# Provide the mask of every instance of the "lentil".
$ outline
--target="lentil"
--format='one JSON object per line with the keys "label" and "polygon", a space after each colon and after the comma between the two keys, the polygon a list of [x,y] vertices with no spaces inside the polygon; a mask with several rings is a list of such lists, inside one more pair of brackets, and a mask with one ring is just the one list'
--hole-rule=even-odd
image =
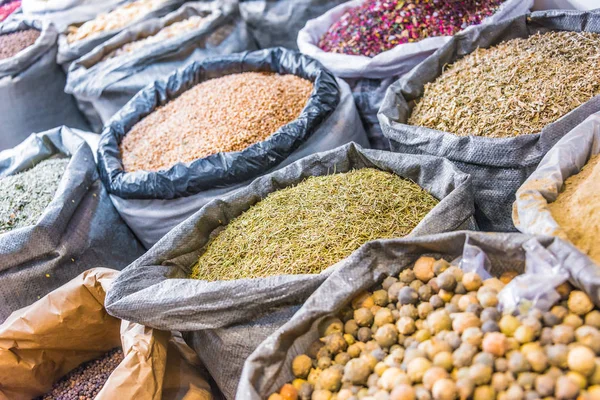
{"label": "lentil", "polygon": [[95,18],[84,23],[79,27],[72,25],[68,27],[67,42],[72,43],[85,39],[91,38],[101,33],[122,28],[128,25],[154,10],[158,8],[166,0],[137,0],[120,6],[109,12],[100,14]]}
{"label": "lentil", "polygon": [[[370,168],[365,168],[344,173],[308,178],[297,185],[276,191],[230,222],[224,230],[212,237],[193,269],[192,277],[212,281],[259,277],[283,274],[299,274],[318,273],[346,257],[363,244],[374,239],[406,236],[437,203],[436,199],[417,185],[394,174]],[[374,317],[370,310],[357,304],[358,326],[371,325]],[[411,287],[402,287],[402,300],[413,303],[418,295]],[[369,308],[374,305],[373,296],[368,295]]]}
{"label": "lentil", "polygon": [[40,36],[40,32],[35,29],[28,29],[14,32],[0,35],[0,60],[7,59],[13,57],[20,52],[33,45]]}
{"label": "lentil", "polygon": [[520,38],[509,40],[491,48],[479,48],[447,68],[436,80],[425,85],[424,94],[415,106],[409,119],[408,124],[449,132],[460,136],[511,137],[526,134],[534,134],[600,93],[600,81],[597,77],[600,72],[600,64],[596,61],[600,47],[600,35],[596,33],[559,31],[533,35],[525,39]]}
{"label": "lentil", "polygon": [[70,159],[52,159],[44,160],[34,167],[23,172],[0,179],[0,234],[15,229],[35,224],[53,198]]}
{"label": "lentil", "polygon": [[401,44],[419,41],[428,37],[443,36],[451,36],[468,26],[480,24],[484,18],[493,14],[503,2],[502,0],[469,0],[465,1],[437,0],[367,0],[362,5],[350,9],[341,16],[340,20],[334,23],[324,35],[318,44],[321,49],[328,52],[374,57],[378,54],[391,49]]}
{"label": "lentil", "polygon": [[[553,327],[546,325],[547,313],[532,309],[518,317],[507,314],[502,316],[496,307],[486,307],[481,313],[481,319],[474,313],[447,310],[448,300],[440,300],[446,305],[426,315],[410,313],[395,315],[392,311],[393,321],[386,320],[386,325],[373,324],[370,318],[362,329],[368,332],[360,350],[344,353],[344,375],[334,374],[335,380],[328,385],[332,398],[414,399],[453,400],[461,399],[486,400],[496,399],[517,400],[552,398],[564,400],[593,399],[600,390],[600,359],[594,349],[599,333],[596,326],[584,325],[578,328],[576,338],[573,334],[573,327],[565,324],[565,319],[576,315],[568,312],[585,313],[586,321],[597,319],[599,314],[588,296],[581,291],[573,290],[559,300],[551,312],[558,320],[552,319]],[[436,277],[431,278],[428,273],[411,275],[403,272],[398,282],[394,277],[385,278],[389,304],[399,306],[390,291],[400,292],[393,285],[405,285],[412,279],[418,280],[434,292],[444,291],[434,283],[437,278],[451,272],[455,278],[461,275],[451,268],[437,270]],[[456,283],[454,291],[462,284],[467,291],[462,298],[469,296],[479,303],[478,292],[485,288],[487,294],[497,295],[504,284],[495,278],[484,280],[468,272]],[[377,285],[372,292],[363,292],[350,303],[354,313],[341,312],[339,318],[347,326],[357,326],[355,319],[362,316],[365,300],[384,290],[383,285]],[[293,361],[294,377],[299,378],[307,373],[316,373],[315,358],[300,354]],[[513,337],[498,331],[485,333],[478,327],[484,316],[491,323],[500,322],[502,328]],[[544,332],[555,331],[556,339],[564,344],[541,343]],[[421,325],[421,331],[397,331],[393,322],[400,326]],[[332,353],[333,362],[328,365],[328,369],[343,368],[336,363],[337,355]],[[334,339],[339,332],[319,339],[327,343]],[[431,264],[430,259],[419,259],[414,265]],[[422,340],[415,339],[426,330],[432,334]],[[416,305],[402,305],[420,309],[426,302],[421,301]],[[303,362],[311,372],[294,367]],[[338,320],[332,320],[332,324],[340,325]],[[384,304],[380,310],[388,310]]]}
{"label": "lentil", "polygon": [[60,380],[54,384],[53,389],[48,393],[38,398],[38,400],[93,400],[102,388],[110,375],[124,359],[124,354],[120,348],[116,348],[107,353],[102,357],[83,364],[70,372]]}
{"label": "lentil", "polygon": [[163,28],[154,35],[128,43],[119,48],[114,50],[103,58],[102,61],[113,58],[119,57],[123,55],[132,53],[138,50],[151,45],[178,37],[202,27],[207,22],[207,17],[195,16],[191,16],[191,17],[181,21],[176,22]]}
{"label": "lentil", "polygon": [[121,153],[125,170],[131,172],[139,170],[157,171],[167,169],[179,162],[187,163],[197,159],[221,152],[241,151],[252,144],[266,139],[282,126],[297,118],[308,100],[313,87],[312,82],[293,75],[281,75],[270,73],[247,72],[225,76],[200,83],[150,114],[134,125],[121,142]]}

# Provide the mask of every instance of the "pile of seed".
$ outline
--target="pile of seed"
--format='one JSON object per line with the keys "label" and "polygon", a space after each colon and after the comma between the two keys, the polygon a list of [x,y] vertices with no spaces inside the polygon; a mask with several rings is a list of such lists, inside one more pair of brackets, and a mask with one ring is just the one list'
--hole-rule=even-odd
{"label": "pile of seed", "polygon": [[461,136],[509,137],[539,132],[545,126],[555,121],[600,93],[600,65],[599,60],[600,34],[561,31],[533,35],[525,39],[513,39],[488,49],[478,49],[445,69],[444,73],[433,82],[425,85],[424,95],[416,104],[408,123],[451,133]]}
{"label": "pile of seed", "polygon": [[445,36],[450,36],[469,26],[480,24],[482,20],[494,13],[504,0],[467,0],[463,1],[449,0],[366,0],[363,4],[347,11],[340,19],[332,25],[319,42],[319,47],[325,51],[330,52],[373,57],[398,45],[406,43],[419,41],[428,37]]}
{"label": "pile of seed", "polygon": [[0,35],[0,60],[11,58],[20,52],[34,44],[40,35],[40,31],[33,29],[28,29]]}
{"label": "pile of seed", "polygon": [[72,25],[68,27],[68,32],[67,39],[68,43],[72,43],[95,36],[100,33],[114,30],[122,28],[141,18],[159,7],[159,6],[167,0],[137,0],[118,7],[111,12],[98,15],[95,19],[88,21],[78,27]]}
{"label": "pile of seed", "polygon": [[193,269],[192,278],[211,281],[263,277],[285,274],[316,274],[345,258],[366,242],[377,239],[401,237],[410,233],[414,228],[439,201],[414,183],[394,174],[370,168],[366,168],[345,173],[308,178],[297,185],[273,192],[227,225],[225,229],[211,239]]}
{"label": "pile of seed", "polygon": [[2,5],[0,5],[0,22],[4,21],[7,18],[21,6],[21,0],[14,0],[16,1],[9,2]]}
{"label": "pile of seed", "polygon": [[115,348],[100,358],[83,364],[79,366],[53,385],[53,389],[48,393],[38,398],[38,400],[93,400],[100,391],[111,374],[124,359],[123,351],[119,348]]}
{"label": "pile of seed", "polygon": [[121,47],[113,51],[104,57],[102,61],[112,58],[118,57],[122,55],[132,53],[142,48],[180,36],[197,29],[204,25],[207,21],[207,17],[193,16],[189,18],[172,24],[163,28],[159,32],[152,36],[132,42],[128,43]]}
{"label": "pile of seed", "polygon": [[32,225],[36,223],[52,200],[70,159],[49,159],[41,162],[34,167],[26,171],[0,179],[0,234],[14,229]]}
{"label": "pile of seed", "polygon": [[415,264],[413,269],[406,269],[397,277],[388,277],[373,291],[361,293],[337,316],[324,321],[320,333],[321,338],[293,360],[292,371],[296,379],[282,387],[279,393],[270,396],[268,400],[297,399],[325,400],[376,399],[399,400],[431,399],[440,400],[471,399],[476,400],[599,399],[600,390],[600,313],[585,292],[572,290],[568,283],[559,287],[560,301],[547,312],[532,308],[518,316],[498,312],[498,292],[517,274],[508,272],[501,277],[484,280],[474,272],[466,273],[442,260],[422,256]]}
{"label": "pile of seed", "polygon": [[121,142],[121,153],[125,171],[131,172],[139,170],[155,171],[168,169],[179,162],[186,163],[217,153],[240,151],[257,142],[265,140],[281,127],[297,118],[309,99],[313,86],[311,82],[294,75],[280,75],[272,73],[247,72],[225,76],[200,83],[150,114],[134,125]]}

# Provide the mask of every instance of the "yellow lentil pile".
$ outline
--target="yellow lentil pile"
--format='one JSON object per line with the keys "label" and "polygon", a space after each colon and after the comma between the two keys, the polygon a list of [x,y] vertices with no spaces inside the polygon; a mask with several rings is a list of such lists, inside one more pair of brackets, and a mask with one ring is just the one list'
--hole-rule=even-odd
{"label": "yellow lentil pile", "polygon": [[559,31],[533,35],[525,39],[513,39],[488,49],[478,49],[445,69],[442,75],[433,82],[426,84],[423,97],[418,101],[409,119],[410,124],[452,133],[461,136],[509,137],[537,132],[600,93],[600,35],[596,33]]}
{"label": "yellow lentil pile", "polygon": [[230,222],[225,229],[210,239],[193,270],[192,277],[210,281],[262,277],[285,274],[316,274],[348,256],[366,242],[377,239],[401,237],[410,233],[438,202],[434,197],[416,184],[397,175],[371,168],[365,168],[349,172],[308,178],[295,186],[276,191]]}
{"label": "yellow lentil pile", "polygon": [[220,152],[240,151],[257,142],[265,140],[281,127],[297,118],[309,99],[313,86],[311,82],[297,76],[268,73],[247,72],[225,76],[200,83],[150,114],[133,126],[123,139],[121,146],[121,153],[125,171],[130,172],[140,170],[155,171],[167,169],[179,162],[186,163]]}

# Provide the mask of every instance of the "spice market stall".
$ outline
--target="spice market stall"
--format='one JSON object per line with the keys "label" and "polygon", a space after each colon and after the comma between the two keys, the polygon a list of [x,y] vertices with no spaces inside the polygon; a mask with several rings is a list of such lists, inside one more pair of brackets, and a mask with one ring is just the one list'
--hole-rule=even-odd
{"label": "spice market stall", "polygon": [[598,71],[597,55],[600,44],[600,12],[548,11],[524,15],[506,22],[474,28],[456,35],[443,47],[390,87],[379,113],[384,134],[388,137],[394,151],[441,156],[451,160],[462,170],[473,177],[477,210],[476,216],[480,229],[491,231],[515,231],[510,214],[517,189],[535,169],[542,158],[558,140],[590,115],[600,110],[600,81],[594,71]]}

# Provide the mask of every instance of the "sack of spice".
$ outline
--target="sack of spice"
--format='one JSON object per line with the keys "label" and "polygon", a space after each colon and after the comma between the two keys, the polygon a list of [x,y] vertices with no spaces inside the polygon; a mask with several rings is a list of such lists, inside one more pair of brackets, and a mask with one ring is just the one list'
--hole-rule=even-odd
{"label": "sack of spice", "polygon": [[101,13],[88,20],[88,15],[82,15],[82,19],[72,23],[62,32],[58,39],[59,47],[57,61],[66,72],[70,64],[102,43],[118,34],[121,30],[148,19],[163,16],[175,10],[182,4],[183,0],[134,0],[125,3],[115,4],[110,11]]}
{"label": "sack of spice", "polygon": [[288,319],[302,302],[337,268],[333,265],[369,240],[410,235],[422,235],[472,227],[473,204],[469,176],[458,171],[448,161],[433,157],[408,155],[363,149],[353,143],[333,150],[308,156],[284,168],[259,178],[240,190],[211,202],[171,231],[143,256],[124,270],[108,293],[106,307],[111,315],[160,329],[187,331],[186,340],[196,351],[227,398],[233,398],[244,360],[262,340]]}
{"label": "sack of spice", "polygon": [[4,21],[16,11],[21,7],[21,1],[19,0],[13,0],[15,1],[7,2],[5,3],[0,5],[0,22]]}
{"label": "sack of spice", "polygon": [[481,23],[492,23],[510,18],[528,12],[534,1],[530,0],[441,1],[356,0],[346,2],[309,21],[298,34],[298,47],[301,52],[316,59],[338,76],[347,80],[351,87],[372,147],[389,150],[389,144],[383,136],[377,115],[387,88],[395,81],[448,41],[453,34],[467,27]]}
{"label": "sack of spice", "polygon": [[537,168],[517,191],[516,198],[513,208],[513,220],[516,227],[521,231],[528,234],[556,236],[570,241],[598,265],[600,265],[600,184],[600,113],[596,113],[562,137],[548,152],[539,164]]}
{"label": "sack of spice", "polygon": [[72,96],[64,93],[65,75],[56,62],[58,32],[51,24],[27,19],[21,19],[0,24],[0,123],[2,127],[0,138],[0,150],[13,147],[21,142],[33,132],[38,132],[66,124],[74,128],[86,129],[87,125],[84,118],[79,112]]}
{"label": "sack of spice", "polygon": [[389,88],[379,114],[384,135],[389,138],[393,151],[441,156],[451,160],[462,170],[473,177],[476,206],[476,219],[481,229],[491,231],[515,231],[511,217],[511,209],[516,191],[535,168],[547,151],[565,134],[595,112],[600,111],[600,82],[595,71],[600,72],[596,59],[600,38],[600,12],[556,11],[534,13],[496,24],[478,27],[456,35],[451,41]]}
{"label": "sack of spice", "polygon": [[[513,233],[456,232],[425,237],[370,242],[345,259],[290,320],[260,345],[245,363],[237,395],[241,399],[327,399],[334,393],[339,400],[364,397],[398,399],[513,399],[546,398],[575,399],[580,390],[578,376],[583,377],[583,387],[600,384],[600,369],[596,356],[600,324],[597,294],[600,277],[599,272],[568,244],[559,239],[541,238],[541,246],[566,267],[577,290],[566,284],[558,288],[560,303],[549,312],[530,307],[517,318],[498,309],[498,296],[515,275],[522,272],[529,254],[522,248],[532,236]],[[461,256],[466,244],[483,252],[488,260],[488,270],[479,270],[501,279],[481,276],[477,270],[464,269],[449,262]]]}
{"label": "sack of spice", "polygon": [[210,201],[247,185],[255,178],[313,153],[331,149],[352,141],[365,146],[367,141],[347,85],[337,80],[317,62],[296,52],[278,48],[237,54],[194,63],[145,88],[111,119],[104,129],[99,146],[99,167],[102,178],[118,211],[146,247],[151,247],[171,229]]}
{"label": "sack of spice", "polygon": [[75,276],[92,267],[106,267],[120,270],[144,252],[143,248],[130,230],[119,216],[99,178],[93,154],[86,142],[76,133],[68,128],[62,127],[41,133],[33,134],[18,146],[0,153],[0,322],[7,318],[10,313],[33,303],[38,299],[69,281]]}
{"label": "sack of spice", "polygon": [[119,271],[103,268],[94,268],[83,273],[29,306],[14,312],[0,327],[0,397],[14,400],[38,398],[43,399],[144,399],[153,400],[181,398],[192,386],[203,395],[200,399],[212,400],[210,387],[202,374],[203,369],[198,359],[190,358],[191,350],[181,340],[167,332],[155,330],[133,323],[116,319],[107,314],[103,306],[106,293]]}
{"label": "sack of spice", "polygon": [[137,93],[147,85],[194,61],[201,61],[207,58],[256,49],[255,44],[248,34],[245,23],[241,20],[237,6],[216,1],[186,3],[179,9],[161,18],[151,19],[126,29],[73,63],[69,70],[65,92],[73,94],[80,102],[89,120],[98,122],[92,127],[95,132],[101,130],[102,126]]}

